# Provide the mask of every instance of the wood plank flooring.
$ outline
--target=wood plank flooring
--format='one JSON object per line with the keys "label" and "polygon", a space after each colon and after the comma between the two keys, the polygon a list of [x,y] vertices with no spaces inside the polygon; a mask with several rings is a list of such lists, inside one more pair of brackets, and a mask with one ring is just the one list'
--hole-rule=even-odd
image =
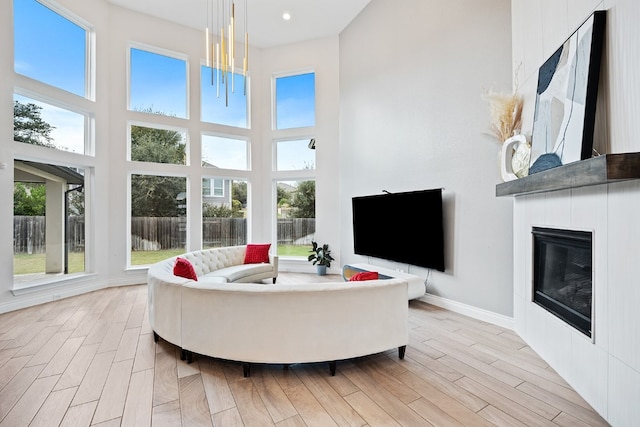
{"label": "wood plank flooring", "polygon": [[[338,363],[336,377],[330,377],[328,364],[252,365],[251,378],[243,378],[241,363],[195,355],[192,365],[180,360],[179,348],[162,340],[155,344],[148,321],[146,284],[106,289],[0,315],[0,426],[403,426],[602,426],[608,424],[513,332],[417,301],[409,302],[410,341],[404,361],[398,359],[396,350]],[[327,276],[281,273],[279,283],[295,283],[320,280],[339,280],[339,276]]]}

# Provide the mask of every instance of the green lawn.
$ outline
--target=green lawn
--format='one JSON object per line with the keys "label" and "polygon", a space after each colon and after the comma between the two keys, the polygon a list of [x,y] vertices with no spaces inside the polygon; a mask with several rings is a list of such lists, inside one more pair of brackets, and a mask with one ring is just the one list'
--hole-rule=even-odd
{"label": "green lawn", "polygon": [[[14,254],[13,262],[14,268],[14,275],[41,273],[45,273],[45,253],[40,254]],[[84,252],[73,252],[69,254],[68,268],[69,273],[76,273],[85,271],[84,262]]]}
{"label": "green lawn", "polygon": [[[45,254],[14,254],[14,275],[44,273],[45,269]],[[186,252],[182,247],[178,249],[173,249],[153,251],[133,251],[131,254],[131,265],[148,265]],[[278,255],[282,257],[291,257],[298,256],[306,258],[310,253],[311,246],[289,245],[279,245],[277,249]],[[69,273],[76,273],[85,271],[84,262],[84,253],[73,252],[69,254]]]}
{"label": "green lawn", "polygon": [[307,258],[310,253],[311,245],[278,245],[277,250],[278,256],[284,257],[295,256],[301,256]]}
{"label": "green lawn", "polygon": [[152,251],[131,251],[131,265],[143,265],[152,264],[171,257],[179,255],[185,253],[185,248],[179,248],[175,249],[171,249]]}

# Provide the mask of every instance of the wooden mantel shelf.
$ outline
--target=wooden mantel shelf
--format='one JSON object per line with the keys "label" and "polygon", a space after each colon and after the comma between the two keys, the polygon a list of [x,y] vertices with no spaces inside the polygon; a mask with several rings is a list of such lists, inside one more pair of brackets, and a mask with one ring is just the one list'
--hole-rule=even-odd
{"label": "wooden mantel shelf", "polygon": [[603,184],[626,180],[640,179],[640,152],[632,153],[607,154],[572,163],[536,173],[526,177],[502,183],[496,185],[496,196],[516,196]]}

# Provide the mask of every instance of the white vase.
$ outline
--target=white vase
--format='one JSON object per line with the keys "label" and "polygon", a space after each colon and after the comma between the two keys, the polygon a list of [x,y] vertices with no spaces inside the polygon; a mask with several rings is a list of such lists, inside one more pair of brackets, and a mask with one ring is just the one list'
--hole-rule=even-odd
{"label": "white vase", "polygon": [[528,171],[530,154],[530,145],[528,144],[524,135],[519,134],[511,137],[504,141],[502,146],[500,167],[501,171],[501,177],[505,182],[517,179],[527,175]]}

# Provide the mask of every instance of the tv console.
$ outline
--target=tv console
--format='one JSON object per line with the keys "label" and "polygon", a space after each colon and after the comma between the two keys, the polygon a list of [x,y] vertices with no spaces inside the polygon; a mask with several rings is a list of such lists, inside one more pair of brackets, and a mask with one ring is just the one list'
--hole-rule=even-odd
{"label": "tv console", "polygon": [[400,271],[390,269],[366,263],[356,263],[352,264],[347,264],[343,266],[342,273],[343,278],[346,282],[355,274],[359,272],[365,272],[374,271],[379,273],[379,279],[400,278],[405,279],[408,283],[408,298],[409,300],[421,297],[425,294],[425,287],[423,279],[416,275]]}

